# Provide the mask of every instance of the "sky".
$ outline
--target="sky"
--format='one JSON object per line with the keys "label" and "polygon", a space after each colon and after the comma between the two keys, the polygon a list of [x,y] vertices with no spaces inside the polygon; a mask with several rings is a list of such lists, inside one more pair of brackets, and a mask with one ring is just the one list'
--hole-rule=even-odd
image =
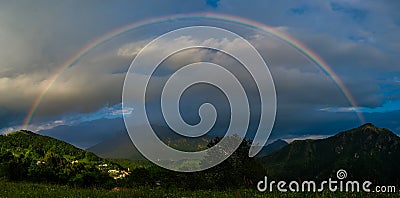
{"label": "sky", "polygon": [[[174,29],[194,25],[210,25],[233,31],[249,41],[258,51],[267,63],[275,84],[277,99],[277,114],[271,138],[298,139],[325,137],[363,124],[354,111],[362,113],[366,121],[400,134],[400,65],[398,59],[400,55],[400,2],[395,0],[380,1],[364,0],[301,1],[231,0],[196,0],[192,1],[176,0],[165,1],[157,0],[138,1],[134,0],[103,1],[99,0],[75,1],[63,1],[41,0],[29,2],[1,0],[0,8],[0,133],[7,133],[24,128],[72,142],[81,147],[87,147],[111,137],[117,130],[123,130],[122,113],[135,116],[135,109],[122,109],[121,100],[124,79],[130,64],[140,50],[154,38]],[[153,79],[155,84],[146,103],[154,123],[158,125],[166,124],[159,118],[157,93],[160,87],[157,83],[162,82],[178,68],[185,64],[196,61],[211,61],[230,66],[249,88],[252,99],[255,92],[245,74],[231,57],[213,51],[196,49],[184,51],[167,59]],[[257,28],[242,24],[204,17],[185,17],[196,13],[201,16],[216,14],[238,17],[259,23],[286,34],[305,45],[325,61],[347,88],[358,105],[357,110],[352,106],[332,79],[317,66],[284,42]],[[222,115],[229,113],[226,99],[218,90],[203,85],[184,93],[182,103],[182,116],[191,124],[198,122],[197,108],[204,102],[213,101]],[[165,18],[179,13],[181,20],[165,20],[135,28],[94,47],[66,68],[50,86],[52,79],[60,68],[87,45],[107,34],[126,25],[157,18]],[[23,125],[36,99],[48,86],[48,90],[27,126]],[[223,131],[229,116],[223,116],[216,123],[215,134]],[[241,49],[233,42],[214,41],[227,48],[234,46],[237,51]],[[192,38],[181,38],[173,44],[179,45],[196,41]],[[250,131],[257,126],[256,118],[250,122]],[[258,111],[254,109],[252,116],[257,118]],[[135,123],[138,127],[143,123]]]}

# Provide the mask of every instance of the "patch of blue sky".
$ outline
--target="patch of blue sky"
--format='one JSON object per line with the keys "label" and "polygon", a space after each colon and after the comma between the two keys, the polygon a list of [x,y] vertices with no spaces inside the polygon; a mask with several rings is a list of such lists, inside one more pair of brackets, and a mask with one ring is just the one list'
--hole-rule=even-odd
{"label": "patch of blue sky", "polygon": [[109,119],[122,118],[124,113],[127,115],[129,115],[132,113],[133,109],[127,109],[123,110],[122,108],[122,104],[121,103],[111,106],[106,106],[94,112],[79,114],[64,117],[62,120],[69,125],[75,125],[80,123],[92,121],[102,119]]}
{"label": "patch of blue sky", "polygon": [[299,15],[303,15],[307,13],[308,12],[310,12],[311,8],[309,6],[303,5],[298,7],[292,8],[291,7],[290,11],[292,14]]}
{"label": "patch of blue sky", "polygon": [[352,7],[347,5],[331,2],[330,6],[331,6],[332,11],[336,12],[340,12],[345,14],[351,17],[351,19],[357,22],[361,22],[364,21],[368,13],[366,10],[364,10]]}

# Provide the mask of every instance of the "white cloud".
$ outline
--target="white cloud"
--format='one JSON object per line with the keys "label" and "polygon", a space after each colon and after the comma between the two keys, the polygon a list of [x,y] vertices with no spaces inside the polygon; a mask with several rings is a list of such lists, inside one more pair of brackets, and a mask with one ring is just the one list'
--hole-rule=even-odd
{"label": "white cloud", "polygon": [[117,56],[125,57],[128,58],[132,58],[136,56],[143,47],[151,41],[152,40],[145,40],[139,41],[125,44],[118,49],[117,52]]}
{"label": "white cloud", "polygon": [[323,139],[329,137],[329,135],[302,135],[302,136],[290,138],[284,138],[283,140],[289,143],[290,143],[296,140],[309,140],[307,139],[314,140]]}
{"label": "white cloud", "polygon": [[320,108],[319,111],[334,112],[359,112],[361,111],[357,108],[353,107],[327,107],[323,108]]}
{"label": "white cloud", "polygon": [[[122,109],[122,104],[118,104],[113,106],[106,106],[98,110],[91,112],[80,114],[82,113],[76,114],[71,114],[63,116],[55,120],[49,120],[41,122],[33,123],[29,124],[26,129],[34,132],[51,129],[61,125],[74,126],[86,122],[103,119],[107,119],[122,118],[124,114],[129,117],[133,112],[133,108]],[[5,134],[16,131],[21,129],[21,126],[14,126],[10,127],[7,127],[0,130],[0,134]]]}

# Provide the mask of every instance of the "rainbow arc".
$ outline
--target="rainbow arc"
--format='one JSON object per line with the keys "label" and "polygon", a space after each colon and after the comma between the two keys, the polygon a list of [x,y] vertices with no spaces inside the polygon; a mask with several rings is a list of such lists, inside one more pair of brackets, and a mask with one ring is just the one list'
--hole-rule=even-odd
{"label": "rainbow arc", "polygon": [[93,49],[122,34],[139,27],[165,21],[170,21],[182,19],[190,19],[203,18],[214,19],[241,24],[250,27],[263,31],[276,38],[283,41],[288,45],[292,47],[314,64],[333,80],[336,85],[343,94],[353,109],[361,123],[365,123],[365,119],[360,111],[354,98],[339,77],[323,59],[319,57],[316,53],[300,42],[275,28],[267,26],[264,24],[246,19],[235,16],[218,14],[204,13],[203,14],[181,15],[174,15],[155,18],[129,24],[114,30],[98,38],[87,44],[80,50],[73,55],[49,78],[48,83],[42,90],[35,99],[23,123],[22,128],[26,129],[31,121],[41,102],[44,97],[53,84],[66,69],[76,63],[81,58],[87,54]]}

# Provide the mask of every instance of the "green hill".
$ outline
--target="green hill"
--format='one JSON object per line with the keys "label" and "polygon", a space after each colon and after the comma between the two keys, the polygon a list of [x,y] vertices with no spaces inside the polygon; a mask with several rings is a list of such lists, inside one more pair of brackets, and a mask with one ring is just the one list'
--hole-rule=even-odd
{"label": "green hill", "polygon": [[325,139],[317,140],[311,140],[295,141],[269,156],[262,158],[269,176],[280,179],[326,179],[330,177],[335,178],[337,169],[345,169],[348,174],[348,178],[370,179],[370,181],[383,182],[391,182],[400,183],[400,169],[398,168],[400,163],[400,137],[393,133],[387,129],[377,127],[371,124],[366,124],[360,127],[346,131]]}
{"label": "green hill", "polygon": [[18,156],[22,154],[36,158],[40,159],[44,157],[47,152],[52,152],[58,155],[65,157],[70,160],[90,158],[91,161],[101,161],[101,159],[92,153],[88,152],[75,147],[67,143],[50,137],[39,135],[29,131],[21,130],[22,131],[13,132],[9,134],[4,135],[0,135],[0,149],[1,153],[9,151],[13,153],[13,155]]}
{"label": "green hill", "polygon": [[0,135],[0,176],[8,180],[12,180],[17,181],[21,180],[39,182],[47,182],[65,184],[69,184],[79,186],[104,186],[111,185],[114,181],[113,177],[116,178],[122,174],[129,174],[119,165],[107,160],[103,159],[88,151],[82,150],[62,141],[50,137],[39,135],[29,131],[23,130],[4,135]]}

